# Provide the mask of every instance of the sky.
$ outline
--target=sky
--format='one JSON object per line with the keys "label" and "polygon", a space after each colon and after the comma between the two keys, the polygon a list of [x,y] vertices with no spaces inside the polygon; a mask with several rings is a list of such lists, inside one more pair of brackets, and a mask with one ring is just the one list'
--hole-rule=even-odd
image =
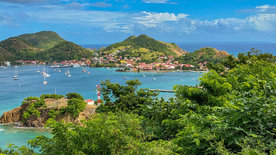
{"label": "sky", "polygon": [[80,44],[108,44],[118,42],[123,40],[130,36],[135,35],[145,34],[158,40],[180,43],[189,42],[236,42],[240,41],[253,42],[257,41],[266,42],[276,42],[276,0],[0,0],[0,40],[26,33],[32,33],[42,31],[55,31],[62,37],[67,40]]}

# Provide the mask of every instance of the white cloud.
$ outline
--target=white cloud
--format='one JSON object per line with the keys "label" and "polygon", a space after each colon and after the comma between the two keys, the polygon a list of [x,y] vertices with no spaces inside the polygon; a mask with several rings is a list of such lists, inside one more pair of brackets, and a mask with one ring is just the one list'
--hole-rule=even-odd
{"label": "white cloud", "polygon": [[[175,34],[211,34],[209,33],[218,34],[233,34],[256,33],[260,32],[263,33],[276,34],[276,14],[269,14],[266,9],[268,6],[258,7],[267,13],[260,13],[244,18],[223,18],[211,20],[191,19],[188,14],[182,13],[177,14],[166,12],[146,12],[146,11],[137,13],[106,11],[99,11],[84,9],[83,8],[89,7],[90,3],[69,3],[65,5],[57,5],[53,4],[34,7],[25,5],[25,7],[17,6],[19,4],[9,4],[5,3],[6,7],[1,8],[0,15],[0,25],[8,26],[18,23],[22,24],[27,23],[26,25],[35,23],[47,25],[64,25],[72,28],[84,27],[88,29],[95,30],[102,32],[109,32],[136,33],[145,33],[149,32]],[[19,14],[23,14],[27,17],[22,16],[20,22],[18,17]],[[273,8],[271,5],[269,8]]]}
{"label": "white cloud", "polygon": [[259,14],[255,16],[252,16],[246,19],[251,23],[254,24],[256,30],[261,31],[275,31],[276,29],[275,24],[276,26],[276,14]]}
{"label": "white cloud", "polygon": [[185,14],[181,13],[182,14],[177,14],[177,15],[173,13],[156,13],[148,12],[144,11],[143,13],[142,11],[142,16],[138,17],[135,17],[134,20],[138,21],[136,22],[142,24],[148,27],[154,27],[161,23],[168,22],[176,22],[187,17],[189,15]]}
{"label": "white cloud", "polygon": [[169,3],[169,0],[143,0],[144,3]]}
{"label": "white cloud", "polygon": [[267,13],[271,14],[272,13],[276,13],[276,6],[268,5],[263,5],[261,6],[257,6],[256,8],[257,12],[262,13]]}

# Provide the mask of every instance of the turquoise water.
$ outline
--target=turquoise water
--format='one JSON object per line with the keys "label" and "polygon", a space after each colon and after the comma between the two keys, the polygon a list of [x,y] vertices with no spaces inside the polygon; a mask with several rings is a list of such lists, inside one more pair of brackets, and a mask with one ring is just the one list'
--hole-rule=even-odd
{"label": "turquoise water", "polygon": [[[60,72],[56,72],[51,68],[47,69],[51,76],[47,78],[48,84],[43,86],[43,76],[36,71],[42,68],[38,66],[18,66],[19,74],[19,80],[15,81],[12,77],[14,76],[15,69],[14,67],[0,68],[0,116],[6,111],[11,110],[16,107],[20,106],[25,97],[32,96],[39,96],[42,94],[51,94],[55,93],[64,95],[70,92],[79,92],[85,99],[89,98],[95,100],[97,99],[96,90],[96,85],[109,78],[111,82],[116,82],[123,85],[127,80],[138,79],[144,84],[140,87],[154,89],[162,89],[171,90],[174,85],[197,85],[197,79],[203,74],[200,72],[180,72],[160,73],[127,73],[115,72],[115,69],[99,68],[88,68],[90,75],[82,72],[82,68],[70,68],[70,70],[72,77],[68,77],[64,75],[64,69]],[[50,135],[47,131],[32,129],[17,128],[11,125],[0,125],[0,147],[4,147],[6,144],[11,143],[19,146],[26,145],[28,140],[34,138],[38,135]],[[167,98],[172,97],[173,93],[161,93],[160,96]],[[123,80],[125,75],[128,79]],[[157,80],[153,80],[154,77]]]}

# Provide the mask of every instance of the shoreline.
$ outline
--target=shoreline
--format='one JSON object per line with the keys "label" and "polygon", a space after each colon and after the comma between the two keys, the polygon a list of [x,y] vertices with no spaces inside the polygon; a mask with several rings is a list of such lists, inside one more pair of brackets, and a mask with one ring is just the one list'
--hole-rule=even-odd
{"label": "shoreline", "polygon": [[191,70],[164,70],[160,71],[159,69],[159,71],[155,70],[145,70],[147,71],[143,70],[145,71],[138,71],[140,72],[136,71],[115,71],[118,72],[124,72],[139,73],[162,73],[177,72],[199,72],[206,73],[209,71],[205,71]]}

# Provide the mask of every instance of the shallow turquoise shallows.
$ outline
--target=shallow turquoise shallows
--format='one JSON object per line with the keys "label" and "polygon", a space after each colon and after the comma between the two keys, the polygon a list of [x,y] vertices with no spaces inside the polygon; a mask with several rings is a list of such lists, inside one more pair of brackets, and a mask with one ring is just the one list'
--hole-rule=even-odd
{"label": "shallow turquoise shallows", "polygon": [[[124,84],[126,80],[138,79],[143,83],[141,87],[146,88],[172,90],[174,85],[197,85],[197,80],[202,74],[202,72],[181,72],[159,73],[127,73],[115,72],[115,69],[99,68],[87,68],[90,74],[82,72],[82,68],[70,68],[71,77],[64,75],[66,69],[61,69],[60,73],[51,68],[48,68],[44,66],[20,66],[17,68],[12,67],[4,68],[0,68],[0,116],[6,111],[11,110],[16,107],[20,106],[25,97],[32,96],[39,96],[42,94],[51,94],[55,93],[64,95],[70,92],[78,92],[86,99],[90,99],[97,100],[96,85],[99,85],[103,81],[108,79],[112,82],[117,82],[120,84]],[[14,144],[19,146],[26,145],[28,140],[34,138],[38,135],[50,135],[50,133],[44,130],[32,129],[17,128],[11,125],[0,125],[0,147],[3,147],[9,143]],[[43,85],[43,76],[36,71],[45,69],[51,75],[46,79],[49,84]],[[172,97],[173,93],[160,93],[160,96],[167,98]],[[15,73],[15,69],[18,69],[19,80],[12,80]]]}

